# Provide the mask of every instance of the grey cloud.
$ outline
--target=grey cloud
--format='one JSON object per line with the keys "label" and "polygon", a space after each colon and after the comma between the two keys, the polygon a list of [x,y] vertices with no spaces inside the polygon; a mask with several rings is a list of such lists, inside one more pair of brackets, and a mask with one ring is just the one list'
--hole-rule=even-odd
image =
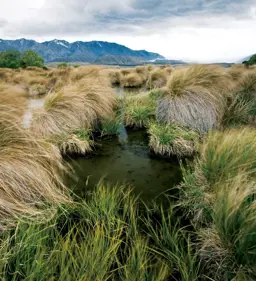
{"label": "grey cloud", "polygon": [[1,19],[0,17],[0,28],[1,28],[7,25],[8,23],[8,21],[4,19]]}
{"label": "grey cloud", "polygon": [[[178,24],[187,23],[187,19],[194,17],[202,17],[199,19],[207,19],[207,17],[224,15],[236,18],[244,18],[249,17],[249,10],[252,5],[256,4],[256,0],[182,0],[93,0],[89,1],[77,0],[46,0],[44,5],[35,17],[27,20],[20,25],[19,31],[28,36],[40,35],[74,35],[90,33],[124,33],[143,32],[148,33],[147,27],[152,25],[154,30],[161,26],[167,21],[171,25],[175,26]],[[3,27],[5,32],[14,35],[18,28],[13,24],[8,24],[0,21],[0,26]],[[199,22],[195,21],[190,23],[197,25],[208,25],[200,20]]]}

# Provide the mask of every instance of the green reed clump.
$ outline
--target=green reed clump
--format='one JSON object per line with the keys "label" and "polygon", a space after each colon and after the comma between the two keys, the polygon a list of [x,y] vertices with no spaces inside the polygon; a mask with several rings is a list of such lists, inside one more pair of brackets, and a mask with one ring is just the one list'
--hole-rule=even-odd
{"label": "green reed clump", "polygon": [[187,281],[197,281],[200,275],[200,259],[196,248],[191,241],[190,235],[188,231],[180,225],[180,221],[175,218],[173,207],[171,207],[165,212],[162,207],[156,207],[154,211],[157,219],[151,217],[150,212],[149,213],[146,220],[145,219],[146,230],[145,230],[150,238],[151,244],[154,245],[152,251],[158,255],[162,256],[163,262],[167,264],[172,271],[171,275],[175,280],[178,276],[178,280]]}
{"label": "green reed clump", "polygon": [[190,241],[186,236],[186,231],[182,230],[180,224],[175,223],[171,210],[163,211],[163,209],[153,210],[147,210],[147,216],[139,209],[138,201],[131,195],[131,191],[124,186],[112,187],[101,182],[88,198],[78,202],[62,206],[54,217],[42,223],[28,223],[20,221],[13,230],[2,231],[0,239],[0,276],[5,280],[112,280],[137,280],[154,281],[167,280],[181,276],[181,280],[194,280],[198,274],[199,264],[194,263],[199,259]]}
{"label": "green reed clump", "polygon": [[224,126],[230,126],[248,124],[255,124],[256,112],[256,71],[251,71],[243,74],[237,84],[233,94],[231,95],[229,103],[224,115],[223,122]]}
{"label": "green reed clump", "polygon": [[197,161],[200,169],[210,185],[225,181],[235,176],[240,172],[244,172],[255,176],[256,162],[256,142],[255,144],[256,133],[255,129],[245,128],[238,130],[232,129],[221,132],[216,132],[209,134],[202,145],[200,151],[200,156]]}
{"label": "green reed clump", "polygon": [[200,225],[205,223],[209,224],[212,220],[212,210],[216,194],[216,185],[227,182],[239,174],[246,174],[254,179],[256,170],[256,147],[255,143],[256,131],[250,128],[243,128],[241,129],[230,129],[223,132],[212,132],[206,137],[199,150],[199,155],[194,161],[193,168],[187,169],[183,169],[183,182],[180,187],[181,195],[181,205],[187,210],[186,213],[196,224]]}
{"label": "green reed clump", "polygon": [[110,136],[117,135],[120,131],[123,125],[122,119],[121,116],[115,116],[115,117],[110,119],[106,119],[101,122],[100,130],[101,134],[101,136]]}
{"label": "green reed clump", "polygon": [[[256,183],[250,180],[244,175],[239,175],[225,184],[221,184],[216,187],[217,191],[216,198],[213,207],[213,222],[210,228],[201,230],[200,252],[210,276],[215,280],[254,280],[256,276],[256,270],[255,266],[256,262],[256,225],[255,221],[256,215],[256,203],[255,199]],[[244,279],[238,279],[242,275]]]}
{"label": "green reed clump", "polygon": [[149,147],[157,154],[170,156],[172,155],[176,155],[181,157],[193,155],[196,151],[196,143],[198,139],[198,134],[195,132],[184,127],[174,124],[166,125],[158,123],[151,122],[149,126],[148,132],[150,136],[149,139]]}
{"label": "green reed clump", "polygon": [[150,121],[154,118],[155,114],[154,105],[150,102],[148,94],[144,96],[128,97],[125,102],[124,112],[124,121],[126,126],[137,128],[142,128],[147,126]]}

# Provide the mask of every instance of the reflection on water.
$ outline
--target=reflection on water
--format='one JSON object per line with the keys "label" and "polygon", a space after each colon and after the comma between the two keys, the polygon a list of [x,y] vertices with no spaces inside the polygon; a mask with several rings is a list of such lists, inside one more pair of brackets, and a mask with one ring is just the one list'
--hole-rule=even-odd
{"label": "reflection on water", "polygon": [[23,122],[22,123],[24,128],[29,128],[32,118],[33,110],[40,109],[43,107],[44,103],[44,99],[42,98],[36,98],[34,97],[29,99],[29,103],[26,111],[23,118]]}
{"label": "reflection on water", "polygon": [[145,201],[151,200],[163,192],[173,187],[181,181],[181,172],[177,159],[165,159],[156,157],[151,154],[148,148],[147,141],[147,136],[145,132],[138,131],[136,132],[128,132],[129,137],[127,143],[123,144],[119,143],[118,139],[103,140],[101,147],[97,150],[96,155],[92,155],[88,157],[81,157],[67,161],[72,165],[78,180],[74,182],[74,179],[68,179],[68,185],[74,186],[74,190],[78,195],[83,196],[94,188],[101,178],[105,176],[105,180],[112,183],[114,185],[118,183],[128,183],[134,190],[135,194],[139,195]]}

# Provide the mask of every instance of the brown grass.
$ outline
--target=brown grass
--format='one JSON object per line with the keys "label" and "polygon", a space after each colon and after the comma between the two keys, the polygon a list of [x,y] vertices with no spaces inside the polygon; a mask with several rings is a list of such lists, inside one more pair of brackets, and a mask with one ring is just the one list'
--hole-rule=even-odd
{"label": "brown grass", "polygon": [[107,76],[102,74],[100,69],[88,69],[84,73],[84,77],[76,83],[65,86],[61,91],[53,93],[46,97],[43,110],[35,115],[32,124],[32,129],[38,134],[45,136],[49,136],[53,134],[71,133],[76,130],[82,128],[90,128],[97,119],[106,118],[113,114],[113,108],[115,104],[115,96],[108,80]]}
{"label": "brown grass", "polygon": [[108,74],[109,76],[111,85],[120,85],[121,81],[121,76],[122,78],[121,72],[117,70],[111,70],[111,72],[110,70]]}
{"label": "brown grass", "polygon": [[225,95],[229,92],[232,87],[231,79],[224,69],[216,66],[202,66],[192,66],[188,68],[178,69],[173,72],[168,82],[165,92],[165,97],[161,100],[159,102],[157,110],[157,119],[162,122],[171,123],[178,123],[195,129],[201,132],[205,132],[218,126],[219,126],[223,114],[226,101]]}
{"label": "brown grass", "polygon": [[64,136],[58,140],[59,144],[59,148],[62,154],[65,155],[84,155],[93,151],[93,147],[94,143],[93,140],[88,139],[90,138],[83,139],[78,135],[74,133],[70,135]]}
{"label": "brown grass", "polygon": [[51,206],[65,202],[69,200],[65,193],[65,188],[61,180],[61,175],[64,170],[59,152],[55,146],[37,139],[27,131],[21,128],[19,120],[15,119],[11,114],[2,112],[0,119],[0,126],[1,130],[0,139],[0,155],[1,159],[0,166],[0,191],[1,195],[0,214],[1,227],[10,222],[17,217],[37,217],[45,214],[45,210],[51,209]]}
{"label": "brown grass", "polygon": [[132,72],[126,75],[121,77],[121,85],[125,87],[141,87],[143,84],[143,80],[141,76],[136,72],[134,72],[136,71]]}
{"label": "brown grass", "polygon": [[0,83],[0,105],[2,106],[2,110],[5,111],[9,111],[11,107],[11,110],[13,115],[21,117],[24,113],[27,103],[26,97],[27,93],[24,89],[17,85],[16,86],[4,83]]}
{"label": "brown grass", "polygon": [[150,73],[147,83],[147,88],[150,89],[161,88],[165,86],[166,86],[167,81],[170,74],[166,69],[160,68],[154,68]]}

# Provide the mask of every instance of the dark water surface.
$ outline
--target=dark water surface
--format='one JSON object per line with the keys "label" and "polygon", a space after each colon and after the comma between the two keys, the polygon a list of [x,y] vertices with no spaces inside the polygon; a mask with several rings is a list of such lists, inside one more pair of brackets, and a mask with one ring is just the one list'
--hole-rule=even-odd
{"label": "dark water surface", "polygon": [[76,194],[83,197],[86,193],[91,191],[104,176],[106,182],[109,182],[114,185],[118,183],[120,184],[125,183],[132,187],[136,195],[140,195],[140,198],[145,202],[150,201],[173,187],[181,181],[181,172],[177,159],[165,159],[157,157],[151,154],[148,148],[148,141],[146,133],[142,131],[131,132],[129,131],[126,139],[114,138],[100,141],[100,147],[97,148],[96,153],[89,156],[72,159],[68,161],[72,166],[77,177],[76,181],[69,179],[68,184],[73,186]]}

